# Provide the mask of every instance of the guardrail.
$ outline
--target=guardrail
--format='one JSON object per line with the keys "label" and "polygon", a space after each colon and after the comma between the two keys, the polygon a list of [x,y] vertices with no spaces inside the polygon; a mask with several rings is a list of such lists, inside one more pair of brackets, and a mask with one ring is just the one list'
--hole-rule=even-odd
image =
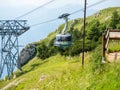
{"label": "guardrail", "polygon": [[116,29],[111,30],[107,29],[107,31],[106,29],[102,35],[102,61],[106,60],[105,59],[105,51],[107,50],[109,42],[109,40],[120,40],[120,30]]}

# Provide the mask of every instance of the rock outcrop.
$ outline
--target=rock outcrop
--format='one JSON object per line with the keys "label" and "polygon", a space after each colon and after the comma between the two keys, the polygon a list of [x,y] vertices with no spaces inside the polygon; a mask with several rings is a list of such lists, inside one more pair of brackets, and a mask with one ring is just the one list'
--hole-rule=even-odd
{"label": "rock outcrop", "polygon": [[20,53],[20,59],[19,57],[20,63],[21,67],[22,66],[28,62],[31,58],[33,58],[36,53],[36,46],[33,44],[29,44],[25,47],[24,47]]}

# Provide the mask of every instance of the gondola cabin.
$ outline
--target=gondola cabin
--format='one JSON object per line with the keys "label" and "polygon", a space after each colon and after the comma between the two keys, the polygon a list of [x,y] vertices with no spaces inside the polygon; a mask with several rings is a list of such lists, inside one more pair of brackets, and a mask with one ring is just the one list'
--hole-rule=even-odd
{"label": "gondola cabin", "polygon": [[56,35],[56,39],[54,45],[54,46],[61,47],[67,47],[72,45],[72,40],[71,42],[72,38],[71,34],[67,33],[68,34],[58,34]]}
{"label": "gondola cabin", "polygon": [[56,35],[56,40],[55,38],[54,46],[61,47],[67,47],[71,46],[72,42],[71,41],[72,36],[70,35],[72,34],[66,33],[66,31],[68,27],[68,16],[71,14],[66,13],[64,14],[63,14],[57,18],[62,19],[66,20],[65,21],[65,25],[63,31],[62,29],[62,33]]}

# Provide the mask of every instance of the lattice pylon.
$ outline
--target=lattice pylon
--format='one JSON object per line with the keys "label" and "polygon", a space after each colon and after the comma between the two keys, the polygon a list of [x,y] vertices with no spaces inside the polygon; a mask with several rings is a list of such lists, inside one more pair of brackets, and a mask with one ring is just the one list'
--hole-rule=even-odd
{"label": "lattice pylon", "polygon": [[14,74],[13,73],[15,66],[19,69],[22,70],[21,67],[19,59],[19,53],[18,36],[19,36],[25,32],[30,28],[26,26],[26,20],[1,20],[0,23],[0,27],[1,43],[1,52],[0,67],[0,78],[3,72],[5,64],[7,68],[8,78],[9,80],[10,78],[10,76]]}

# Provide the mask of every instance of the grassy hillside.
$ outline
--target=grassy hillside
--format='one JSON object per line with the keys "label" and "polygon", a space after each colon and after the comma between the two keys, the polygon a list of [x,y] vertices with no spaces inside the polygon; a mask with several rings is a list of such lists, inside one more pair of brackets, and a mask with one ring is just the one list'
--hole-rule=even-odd
{"label": "grassy hillside", "polygon": [[[106,64],[101,63],[101,44],[98,42],[97,44],[93,41],[89,39],[86,43],[90,45],[85,47],[93,48],[91,49],[85,53],[85,63],[84,68],[82,68],[81,61],[81,53],[79,53],[79,49],[81,50],[80,44],[78,43],[81,43],[81,40],[76,40],[79,38],[76,33],[72,32],[75,36],[76,34],[76,39],[74,42],[74,47],[70,47],[73,51],[72,53],[76,54],[76,51],[78,51],[77,55],[72,56],[70,55],[66,55],[67,52],[63,53],[65,55],[61,55],[60,53],[53,52],[56,53],[45,59],[44,60],[37,57],[37,55],[24,66],[23,67],[23,73],[19,73],[19,71],[15,71],[16,78],[11,78],[10,82],[6,80],[1,80],[0,83],[0,89],[11,90],[120,90],[120,62],[110,63],[104,63]],[[98,24],[98,19],[101,23],[99,27],[102,25],[103,27],[102,23],[105,24],[106,9],[100,11],[100,16],[95,18],[94,19],[94,15],[87,18],[87,25],[90,26],[86,28],[89,32],[87,34],[93,35],[92,34],[90,30],[92,30],[91,23],[94,25]],[[63,24],[54,32],[53,32],[46,38],[45,39],[35,43],[37,45],[35,46],[40,46],[42,44],[52,47],[49,43],[53,43],[56,33],[57,32],[58,32],[63,28]],[[83,26],[83,19],[76,19],[75,26],[74,24],[73,31],[81,31]],[[112,12],[115,10],[119,11],[119,15],[120,13],[120,8],[109,8],[108,11],[109,15],[112,15]],[[96,39],[100,42],[101,38],[102,37],[100,37]],[[72,22],[71,20],[69,23],[69,29]],[[95,29],[98,30],[102,28],[100,28]],[[92,21],[96,21],[95,23]],[[67,49],[66,51],[70,50]],[[86,37],[89,38],[91,37]]]}
{"label": "grassy hillside", "polygon": [[[18,72],[16,72],[17,76],[17,78],[9,81],[1,81],[0,84],[0,88],[3,88],[7,82],[8,83],[16,82],[10,86],[12,87],[7,88],[7,90],[119,90],[120,88],[120,62],[115,63],[111,63],[103,64],[98,61],[101,57],[100,52],[97,51],[100,51],[101,47],[98,47],[97,49],[90,53],[91,52],[89,52],[85,54],[85,63],[84,68],[82,68],[81,63],[81,58],[80,56],[76,57],[66,57],[59,55],[54,56],[49,58],[45,60],[44,61],[37,58],[35,58],[28,63],[28,64],[23,67],[24,73],[20,75]],[[17,82],[17,86],[16,84]]]}

